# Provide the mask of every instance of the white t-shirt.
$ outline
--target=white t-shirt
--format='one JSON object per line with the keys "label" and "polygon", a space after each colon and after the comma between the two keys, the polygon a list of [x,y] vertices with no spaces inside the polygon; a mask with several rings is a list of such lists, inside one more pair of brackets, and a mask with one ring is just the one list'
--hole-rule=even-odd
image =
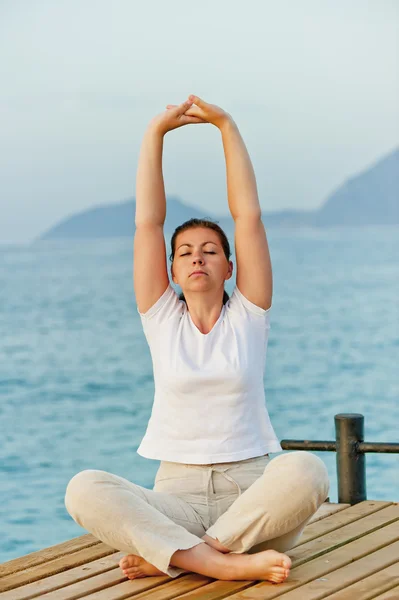
{"label": "white t-shirt", "polygon": [[153,362],[155,394],[151,417],[137,453],[146,458],[190,464],[207,464],[236,461],[263,455],[270,452],[280,452],[282,448],[273,429],[266,407],[263,380],[269,329],[269,309],[265,310],[251,302],[235,287],[231,297],[223,307],[218,320],[208,334],[201,333],[192,320],[185,302],[180,300],[170,283],[165,292],[146,313],[139,313]]}

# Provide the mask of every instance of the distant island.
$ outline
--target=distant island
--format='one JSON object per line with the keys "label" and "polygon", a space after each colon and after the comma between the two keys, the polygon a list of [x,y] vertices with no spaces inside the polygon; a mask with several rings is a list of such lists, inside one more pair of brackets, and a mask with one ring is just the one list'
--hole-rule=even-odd
{"label": "distant island", "polygon": [[[304,227],[354,226],[399,224],[399,148],[398,148],[361,173],[351,177],[331,193],[319,209],[306,211],[296,210],[284,210],[276,212],[262,212],[262,219],[267,227]],[[123,202],[95,207],[66,218],[39,237],[39,240],[84,238],[131,237],[134,233],[135,198],[131,198]],[[232,219],[230,215],[216,216],[199,208],[185,204],[179,197],[167,195],[167,214],[164,228],[166,233],[171,233],[180,224],[193,217],[202,218],[207,217],[217,221],[222,228],[232,226]]]}

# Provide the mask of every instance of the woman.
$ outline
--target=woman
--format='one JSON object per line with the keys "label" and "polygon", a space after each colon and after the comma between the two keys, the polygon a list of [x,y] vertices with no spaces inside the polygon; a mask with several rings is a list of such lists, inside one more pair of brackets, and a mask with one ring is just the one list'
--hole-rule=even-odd
{"label": "woman", "polygon": [[[110,473],[96,470],[85,470],[74,476],[68,485],[65,501],[67,509],[76,522],[107,544],[126,553],[119,564],[128,579],[165,574],[174,577],[188,571],[223,580],[266,580],[276,583],[283,582],[289,574],[292,561],[285,552],[294,546],[310,518],[327,498],[329,485],[326,467],[316,455],[305,452],[286,453],[270,459],[269,452],[279,452],[281,448],[270,421],[265,404],[263,380],[272,296],[272,269],[252,164],[235,122],[229,114],[195,96],[178,106],[168,105],[166,111],[152,119],[144,137],[138,165],[136,199],[136,230],[134,244],[134,284],[137,306],[152,356],[155,385],[154,405],[146,433],[138,449],[142,456],[161,461],[152,491]],[[167,132],[185,124],[210,123],[220,130],[226,159],[228,203],[235,225],[236,285],[230,299],[224,289],[224,282],[231,278],[233,271],[228,240],[219,226],[211,221],[193,219],[178,227],[172,238],[171,271],[173,282],[181,286],[182,294],[179,299],[169,281],[163,227],[167,212],[162,171],[163,138]]]}

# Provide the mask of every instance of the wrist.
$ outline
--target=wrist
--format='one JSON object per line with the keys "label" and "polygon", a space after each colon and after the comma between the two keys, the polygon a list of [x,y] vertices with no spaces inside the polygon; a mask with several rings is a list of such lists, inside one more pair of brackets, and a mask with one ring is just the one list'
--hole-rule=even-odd
{"label": "wrist", "polygon": [[152,136],[160,138],[163,138],[167,132],[163,129],[161,125],[154,119],[152,119],[148,125],[146,132],[146,134]]}
{"label": "wrist", "polygon": [[225,131],[230,130],[236,127],[236,124],[230,114],[226,113],[226,115],[218,126],[218,127],[222,134]]}

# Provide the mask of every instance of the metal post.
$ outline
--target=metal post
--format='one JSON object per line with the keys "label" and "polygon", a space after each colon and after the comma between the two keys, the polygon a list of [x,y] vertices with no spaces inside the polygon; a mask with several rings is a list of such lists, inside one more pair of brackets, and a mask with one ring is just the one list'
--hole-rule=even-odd
{"label": "metal post", "polygon": [[358,444],[364,441],[364,416],[360,414],[336,414],[335,419],[336,443],[337,477],[338,485],[338,502],[354,504],[366,500],[365,456],[365,454],[359,451]]}

